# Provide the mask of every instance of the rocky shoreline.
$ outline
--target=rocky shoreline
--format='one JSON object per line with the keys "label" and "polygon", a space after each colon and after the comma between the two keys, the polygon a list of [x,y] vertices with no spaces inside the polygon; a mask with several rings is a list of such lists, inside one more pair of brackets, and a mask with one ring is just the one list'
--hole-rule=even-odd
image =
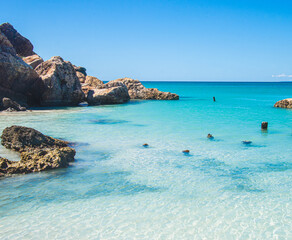
{"label": "rocky shoreline", "polygon": [[80,103],[86,101],[88,105],[119,104],[124,103],[132,99],[173,100],[179,100],[179,95],[167,92],[162,92],[157,89],[153,88],[148,89],[143,86],[140,81],[129,78],[116,79],[105,84],[104,82],[93,76],[88,76],[84,67],[76,66],[70,62],[65,60],[59,56],[55,56],[45,62],[35,51],[32,44],[28,39],[24,37],[9,23],[5,23],[0,26],[0,91],[1,103],[0,110],[15,111],[23,111],[30,107],[63,106],[76,106]]}

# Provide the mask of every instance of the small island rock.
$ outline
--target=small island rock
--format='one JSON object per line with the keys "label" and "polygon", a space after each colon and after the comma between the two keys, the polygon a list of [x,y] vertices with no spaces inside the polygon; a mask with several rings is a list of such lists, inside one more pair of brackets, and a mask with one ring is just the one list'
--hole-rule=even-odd
{"label": "small island rock", "polygon": [[292,98],[286,98],[288,99],[281,100],[275,103],[274,107],[282,108],[286,108],[291,109],[292,107]]}

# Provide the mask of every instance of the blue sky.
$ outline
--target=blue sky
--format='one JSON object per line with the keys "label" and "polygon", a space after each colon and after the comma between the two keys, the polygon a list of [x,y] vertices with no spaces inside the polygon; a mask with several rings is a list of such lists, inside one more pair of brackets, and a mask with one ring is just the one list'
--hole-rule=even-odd
{"label": "blue sky", "polygon": [[281,81],[292,80],[292,1],[223,0],[173,1],[132,0],[122,1],[107,0],[99,1],[66,1],[56,0],[48,1],[10,0],[1,2],[1,9],[0,22],[10,22],[19,32],[32,41],[36,52],[46,60],[53,56],[61,56],[74,64],[86,67],[89,75],[95,76],[103,80],[111,80],[122,77],[130,77],[141,80],[229,81]]}

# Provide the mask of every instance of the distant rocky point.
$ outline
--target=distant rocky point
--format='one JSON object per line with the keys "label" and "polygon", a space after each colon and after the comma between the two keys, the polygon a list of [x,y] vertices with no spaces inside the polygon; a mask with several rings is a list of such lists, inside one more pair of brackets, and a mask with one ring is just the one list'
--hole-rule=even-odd
{"label": "distant rocky point", "polygon": [[35,53],[33,45],[28,39],[24,37],[9,23],[3,23],[0,27],[0,110],[15,111],[23,110],[27,107],[38,106],[76,106],[80,103],[86,101],[91,105],[112,104],[121,104],[133,99],[177,100],[180,97],[176,94],[166,92],[162,92],[154,88],[145,88],[140,81],[128,78],[124,78],[111,81],[105,84],[100,80],[93,76],[87,76],[86,69],[83,67],[76,66],[58,56],[55,56],[45,62],[39,55]]}
{"label": "distant rocky point", "polygon": [[292,98],[286,98],[288,99],[281,100],[275,103],[274,107],[283,108],[285,108],[292,109]]}

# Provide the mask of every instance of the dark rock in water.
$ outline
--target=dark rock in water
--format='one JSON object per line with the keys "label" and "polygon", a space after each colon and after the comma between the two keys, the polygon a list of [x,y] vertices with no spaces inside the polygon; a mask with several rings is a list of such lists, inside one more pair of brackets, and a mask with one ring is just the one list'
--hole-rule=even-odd
{"label": "dark rock in water", "polygon": [[267,130],[268,126],[268,122],[262,122],[261,125],[261,129],[263,130]]}
{"label": "dark rock in water", "polygon": [[89,90],[87,97],[87,101],[89,105],[94,105],[113,104],[119,104],[124,103],[130,100],[127,87],[122,83],[118,82],[112,83],[114,82],[107,82],[109,83],[103,85],[100,89]]}
{"label": "dark rock in water", "polygon": [[43,134],[35,129],[21,126],[17,126],[13,125],[15,126],[8,127],[3,130],[1,138],[1,144],[7,148],[22,152],[23,151],[27,149],[34,148],[45,148],[66,147],[68,146],[68,142],[50,137]]}
{"label": "dark rock in water", "polygon": [[74,149],[68,146],[70,144],[66,141],[55,139],[45,135],[34,129],[25,127],[17,126],[13,126],[5,129],[4,130],[1,137],[2,141],[1,144],[5,146],[6,148],[15,150],[21,153],[21,161],[11,161],[7,159],[0,157],[0,176],[3,176],[13,174],[22,174],[26,173],[42,171],[51,169],[67,167],[70,162],[74,161],[74,157],[76,153]]}
{"label": "dark rock in water", "polygon": [[44,106],[72,106],[77,105],[84,100],[84,93],[82,92],[80,82],[76,74],[76,72],[73,66],[70,62],[64,60],[60,57],[52,57],[51,59],[40,64],[35,70],[39,75],[43,82],[45,86],[45,90],[41,97],[41,104]]}
{"label": "dark rock in water", "polygon": [[286,98],[288,99],[281,100],[275,103],[274,107],[282,108],[286,108],[291,109],[292,107],[292,98]]}
{"label": "dark rock in water", "polygon": [[207,136],[208,139],[214,139],[213,135],[209,133]]}
{"label": "dark rock in water", "polygon": [[241,142],[246,145],[249,145],[253,142],[251,141],[250,141],[245,140]]}
{"label": "dark rock in water", "polygon": [[182,152],[186,154],[190,153],[190,150],[183,150]]}
{"label": "dark rock in water", "polygon": [[8,23],[3,23],[5,24],[0,25],[0,30],[7,38],[11,43],[16,51],[17,54],[24,57],[33,55],[35,54],[33,51],[33,46],[31,42],[16,31],[12,25]]}
{"label": "dark rock in water", "polygon": [[3,98],[2,101],[1,110],[5,110],[10,112],[11,111],[26,111],[26,108],[21,106],[21,105],[14,101],[13,101],[9,98]]}
{"label": "dark rock in water", "polygon": [[143,147],[149,147],[149,146],[146,142],[145,144],[144,142]]}
{"label": "dark rock in water", "polygon": [[140,81],[129,78],[121,78],[123,79],[118,79],[110,82],[121,82],[127,86],[129,94],[131,99],[135,99],[162,100],[178,100],[179,96],[176,94],[168,92],[162,92],[155,88],[145,88]]}

